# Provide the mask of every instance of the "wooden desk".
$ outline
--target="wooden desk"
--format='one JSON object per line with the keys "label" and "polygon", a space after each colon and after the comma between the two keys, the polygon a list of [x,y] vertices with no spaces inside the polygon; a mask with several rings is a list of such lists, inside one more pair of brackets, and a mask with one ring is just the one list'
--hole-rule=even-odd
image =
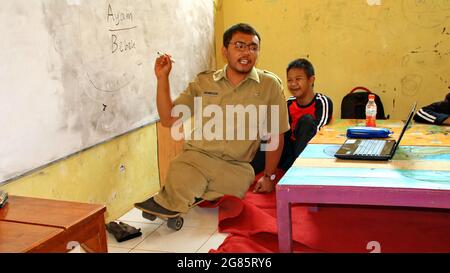
{"label": "wooden desk", "polygon": [[64,229],[59,228],[19,223],[3,221],[0,221],[0,253],[5,253],[32,252],[36,248],[45,244],[46,242],[51,241],[56,237],[60,236]]}
{"label": "wooden desk", "polygon": [[104,216],[106,209],[105,205],[100,205],[72,202],[43,199],[17,196],[10,196],[7,205],[0,210],[0,252],[65,252],[71,249],[70,247],[79,244],[88,252],[107,252],[107,246]]}
{"label": "wooden desk", "polygon": [[[436,146],[435,140],[448,144],[447,131],[450,127],[445,127],[437,133],[433,131],[434,126],[421,125],[416,129],[414,124],[411,129],[407,131],[394,157],[391,161],[378,162],[374,161],[356,161],[335,159],[333,155],[340,145],[335,143],[342,143],[345,136],[341,138],[340,132],[345,130],[341,122],[337,122],[325,131],[315,137],[288,171],[276,186],[279,252],[292,252],[291,204],[297,203],[310,204],[336,204],[436,208],[450,209],[450,146]],[[403,146],[407,138],[417,146]],[[420,138],[408,135],[412,132],[421,132]],[[332,142],[330,144],[314,144],[314,143]],[[395,123],[395,121],[388,121],[386,125]]]}

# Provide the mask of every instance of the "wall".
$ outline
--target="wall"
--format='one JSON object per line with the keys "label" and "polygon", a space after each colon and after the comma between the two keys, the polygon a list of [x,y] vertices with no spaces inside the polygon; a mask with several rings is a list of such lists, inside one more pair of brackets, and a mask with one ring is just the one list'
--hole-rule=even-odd
{"label": "wall", "polygon": [[222,39],[219,34],[234,23],[246,22],[254,26],[262,37],[262,49],[258,66],[276,72],[284,81],[286,65],[292,60],[299,57],[308,57],[316,68],[316,91],[325,93],[331,97],[334,103],[335,118],[340,116],[340,103],[344,95],[356,86],[363,85],[380,95],[385,107],[385,112],[395,119],[405,119],[413,102],[417,100],[419,106],[443,99],[445,94],[450,91],[449,71],[450,67],[450,1],[382,0],[234,0],[222,0],[217,2],[218,12],[217,18],[223,21],[216,24],[216,54],[219,66],[224,63],[219,50]]}
{"label": "wall", "polygon": [[159,176],[157,162],[157,155],[156,124],[136,130],[124,136],[116,138],[111,141],[79,153],[51,165],[23,178],[12,182],[0,188],[10,194],[53,199],[84,202],[104,204],[107,206],[106,221],[114,220],[132,208],[134,202],[143,200],[159,189]]}

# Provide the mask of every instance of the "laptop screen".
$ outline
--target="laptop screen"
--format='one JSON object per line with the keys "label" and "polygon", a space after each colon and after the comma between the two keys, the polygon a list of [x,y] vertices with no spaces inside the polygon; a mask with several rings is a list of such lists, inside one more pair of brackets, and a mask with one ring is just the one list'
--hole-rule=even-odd
{"label": "laptop screen", "polygon": [[394,148],[392,152],[392,155],[395,154],[396,149],[397,149],[402,138],[407,129],[409,124],[411,121],[416,109],[417,101],[413,106],[411,110],[404,126],[398,140],[396,142]]}

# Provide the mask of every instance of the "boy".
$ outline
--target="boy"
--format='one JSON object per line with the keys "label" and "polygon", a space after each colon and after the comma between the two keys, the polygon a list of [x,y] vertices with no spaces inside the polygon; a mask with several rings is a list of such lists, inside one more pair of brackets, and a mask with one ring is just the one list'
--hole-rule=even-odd
{"label": "boy", "polygon": [[[293,96],[288,99],[287,103],[291,130],[285,133],[284,138],[285,138],[283,151],[278,167],[286,171],[290,168],[296,159],[304,149],[308,143],[323,126],[327,124],[332,120],[333,106],[331,99],[320,93],[314,93],[315,74],[313,66],[307,59],[298,59],[291,62],[287,68],[287,82],[288,88]],[[251,164],[256,174],[264,170],[265,160],[264,153],[259,150]]]}

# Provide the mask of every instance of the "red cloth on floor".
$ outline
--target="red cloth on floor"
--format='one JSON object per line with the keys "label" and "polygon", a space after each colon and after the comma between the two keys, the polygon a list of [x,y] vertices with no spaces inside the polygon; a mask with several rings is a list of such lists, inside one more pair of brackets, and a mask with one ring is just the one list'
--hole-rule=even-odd
{"label": "red cloth on floor", "polygon": [[[367,253],[373,251],[367,244],[372,241],[380,243],[380,252],[450,252],[450,212],[442,210],[404,209],[390,207],[324,206],[319,206],[317,211],[310,210],[307,206],[293,205],[292,210],[294,252],[356,252]],[[253,193],[253,184],[242,200],[232,196],[225,196],[215,203],[204,203],[203,206],[219,206],[219,232],[230,233],[217,250],[210,250],[210,252],[259,253],[278,252],[278,246],[276,212],[276,196],[275,191],[268,194],[261,194]],[[280,170],[278,178],[283,174]],[[256,176],[255,181],[262,175]]]}

